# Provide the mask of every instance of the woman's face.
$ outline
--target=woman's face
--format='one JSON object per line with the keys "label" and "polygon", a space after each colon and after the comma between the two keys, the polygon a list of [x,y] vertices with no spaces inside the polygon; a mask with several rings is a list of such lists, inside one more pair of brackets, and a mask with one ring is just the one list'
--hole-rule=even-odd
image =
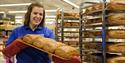
{"label": "woman's face", "polygon": [[32,10],[30,18],[30,24],[33,25],[39,25],[41,22],[43,18],[43,8],[39,7],[34,7]]}

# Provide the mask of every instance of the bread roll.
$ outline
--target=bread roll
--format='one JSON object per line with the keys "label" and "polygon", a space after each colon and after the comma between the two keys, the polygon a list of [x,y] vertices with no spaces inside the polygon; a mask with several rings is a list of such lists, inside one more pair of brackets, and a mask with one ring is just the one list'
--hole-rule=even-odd
{"label": "bread roll", "polygon": [[78,49],[77,51],[74,47],[66,46],[60,46],[62,47],[58,47],[55,51],[55,55],[62,57],[66,59],[69,59],[73,57],[74,56],[80,55],[79,54]]}

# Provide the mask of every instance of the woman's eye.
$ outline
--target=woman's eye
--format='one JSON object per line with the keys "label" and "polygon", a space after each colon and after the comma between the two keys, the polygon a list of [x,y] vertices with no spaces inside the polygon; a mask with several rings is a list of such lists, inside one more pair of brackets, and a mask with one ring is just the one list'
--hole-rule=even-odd
{"label": "woman's eye", "polygon": [[42,16],[43,14],[42,13],[38,14]]}
{"label": "woman's eye", "polygon": [[37,12],[34,12],[35,15],[37,15]]}

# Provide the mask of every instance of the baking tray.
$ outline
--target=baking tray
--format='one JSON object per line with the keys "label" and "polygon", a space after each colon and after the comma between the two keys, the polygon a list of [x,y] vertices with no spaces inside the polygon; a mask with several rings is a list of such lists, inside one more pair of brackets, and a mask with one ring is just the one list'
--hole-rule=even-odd
{"label": "baking tray", "polygon": [[70,60],[65,58],[64,58],[54,54],[46,51],[33,45],[31,44],[25,43],[27,42],[19,41],[22,43],[29,46],[39,50],[49,54],[50,55],[57,57],[64,60]]}

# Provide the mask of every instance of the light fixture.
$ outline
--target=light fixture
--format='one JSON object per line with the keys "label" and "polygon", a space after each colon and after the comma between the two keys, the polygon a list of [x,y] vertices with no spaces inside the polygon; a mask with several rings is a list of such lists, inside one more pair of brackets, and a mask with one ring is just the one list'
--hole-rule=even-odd
{"label": "light fixture", "polygon": [[56,12],[58,10],[45,10],[45,12]]}
{"label": "light fixture", "polygon": [[8,13],[26,13],[25,9],[24,11],[8,11]]}
{"label": "light fixture", "polygon": [[32,3],[21,3],[17,4],[1,4],[0,7],[4,7],[11,6],[19,6],[30,5]]}
{"label": "light fixture", "polygon": [[45,18],[51,18],[49,19],[53,18],[56,18],[56,16],[45,16]]}
{"label": "light fixture", "polygon": [[3,14],[6,12],[2,11],[0,13],[4,13]]}
{"label": "light fixture", "polygon": [[16,19],[22,19],[24,17],[22,16],[15,16]]}
{"label": "light fixture", "polygon": [[[26,13],[28,11],[25,10],[23,11],[8,11],[8,13]],[[58,10],[45,10],[45,12],[56,12]]]}
{"label": "light fixture", "polygon": [[79,9],[79,6],[68,0],[61,0],[63,1],[73,6],[74,6],[74,7]]}

